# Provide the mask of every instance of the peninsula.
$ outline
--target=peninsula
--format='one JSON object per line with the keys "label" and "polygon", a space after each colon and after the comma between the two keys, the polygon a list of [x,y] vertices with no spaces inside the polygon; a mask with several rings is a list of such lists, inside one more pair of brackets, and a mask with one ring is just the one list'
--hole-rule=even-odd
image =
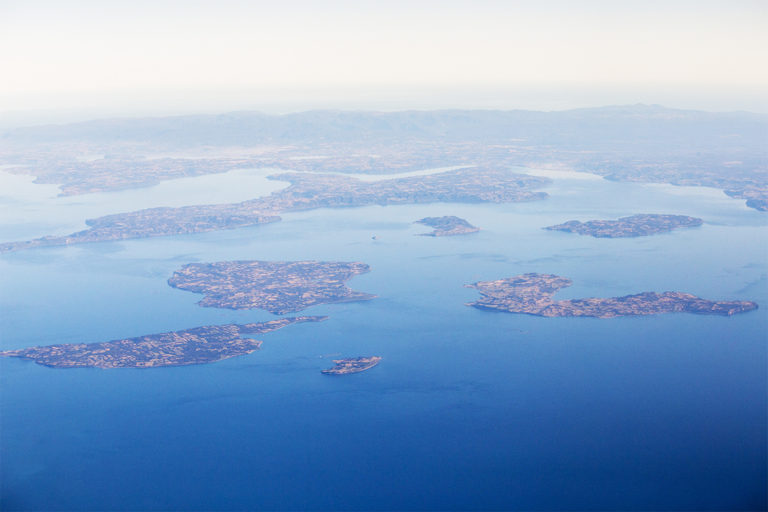
{"label": "peninsula", "polygon": [[248,354],[260,348],[262,341],[244,337],[244,335],[268,333],[294,323],[323,321],[328,317],[320,316],[303,316],[242,325],[234,324],[198,327],[191,329],[98,343],[82,344],[60,344],[0,352],[0,356],[30,359],[41,365],[58,368],[145,368],[212,363],[224,359]]}
{"label": "peninsula", "polygon": [[329,369],[321,370],[321,373],[328,375],[343,375],[361,372],[369,369],[375,366],[380,362],[382,358],[378,356],[374,356],[370,357],[365,357],[349,358],[334,360],[335,366]]}
{"label": "peninsula", "polygon": [[544,229],[562,231],[592,236],[598,238],[617,238],[646,236],[671,231],[678,228],[696,227],[702,225],[702,219],[694,217],[679,215],[649,214],[638,214],[632,216],[624,217],[614,220],[592,220],[585,222],[574,220],[569,221],[562,224],[545,227]]}
{"label": "peninsula", "polygon": [[21,127],[4,131],[0,148],[0,163],[8,172],[35,176],[35,183],[60,184],[62,194],[71,195],[150,186],[164,180],[226,172],[233,169],[272,168],[318,173],[389,174],[463,165],[512,169],[522,167],[567,169],[598,174],[609,180],[714,187],[760,211],[768,211],[768,170],[765,139],[768,115],[744,112],[707,112],[666,108],[658,105],[623,105],[549,112],[484,110],[459,110],[380,112],[317,110],[272,116],[256,112],[240,112],[211,115],[97,120],[67,124]]}
{"label": "peninsula", "polygon": [[283,314],[302,310],[313,305],[356,301],[373,299],[375,295],[355,291],[345,286],[344,282],[355,276],[368,272],[370,266],[359,262],[328,262],[306,261],[287,262],[265,261],[225,261],[213,263],[195,263],[186,265],[172,275],[167,284],[173,287],[206,295],[198,304],[202,306],[235,309],[262,309],[275,314]]}
{"label": "peninsula", "polygon": [[432,237],[461,235],[478,232],[479,228],[475,227],[464,219],[454,216],[444,216],[442,217],[430,217],[422,218],[414,223],[422,224],[434,228],[432,232],[419,235],[421,236],[432,236]]}
{"label": "peninsula", "polygon": [[555,301],[553,297],[557,291],[571,285],[572,281],[564,277],[548,274],[530,273],[494,281],[476,282],[465,287],[477,289],[483,295],[480,299],[467,305],[481,309],[519,313],[548,317],[566,317],[576,316],[606,318],[679,312],[728,316],[756,309],[757,303],[746,301],[710,301],[690,294],[678,292],[666,292],[662,293],[648,292],[612,298],[590,298]]}
{"label": "peninsula", "polygon": [[548,179],[516,173],[503,168],[468,168],[429,175],[367,182],[348,176],[293,173],[287,173],[270,176],[272,180],[289,181],[291,185],[268,196],[233,204],[199,205],[174,208],[162,207],[110,215],[86,221],[88,229],[64,236],[48,236],[32,240],[0,244],[0,253],[38,247],[196,233],[235,228],[279,221],[278,213],[326,208],[447,202],[471,203],[482,202],[498,203],[540,200],[547,197],[546,193],[532,190],[550,183]]}

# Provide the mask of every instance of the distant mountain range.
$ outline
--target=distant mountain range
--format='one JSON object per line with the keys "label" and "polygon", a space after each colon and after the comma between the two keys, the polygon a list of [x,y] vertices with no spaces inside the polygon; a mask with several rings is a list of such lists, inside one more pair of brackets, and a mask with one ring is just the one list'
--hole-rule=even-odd
{"label": "distant mountain range", "polygon": [[517,138],[534,145],[553,145],[562,150],[592,150],[651,149],[655,151],[734,149],[765,154],[768,135],[768,115],[743,112],[719,113],[671,109],[656,105],[643,104],[548,112],[517,110],[508,111],[486,110],[450,110],[383,112],[361,111],[312,111],[281,115],[268,115],[256,112],[235,112],[218,115],[199,115],[164,117],[107,119],[67,124],[17,128],[5,132],[0,138],[3,144],[67,143],[72,141],[96,143],[132,142],[179,148],[201,146],[245,146],[258,144],[371,143],[425,141],[500,143]]}

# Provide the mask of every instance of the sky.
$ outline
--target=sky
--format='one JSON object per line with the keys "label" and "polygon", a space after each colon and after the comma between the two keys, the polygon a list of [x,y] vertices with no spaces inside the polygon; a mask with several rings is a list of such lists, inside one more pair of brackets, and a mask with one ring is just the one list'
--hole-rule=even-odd
{"label": "sky", "polygon": [[768,0],[508,1],[343,1],[131,0],[0,0],[0,112],[33,110],[196,111],[237,109],[290,110],[305,108],[533,108],[547,110],[604,104],[648,102],[688,108],[768,111],[768,57]]}

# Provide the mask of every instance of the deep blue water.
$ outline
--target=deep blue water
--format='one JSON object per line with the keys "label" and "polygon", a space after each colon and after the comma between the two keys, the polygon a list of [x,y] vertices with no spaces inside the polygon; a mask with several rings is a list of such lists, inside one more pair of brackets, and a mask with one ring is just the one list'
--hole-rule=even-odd
{"label": "deep blue water", "polygon": [[[190,236],[36,250],[0,256],[0,338],[3,349],[66,342],[94,342],[218,323],[258,321],[274,317],[263,311],[231,311],[197,307],[198,295],[170,288],[165,281],[182,263],[231,259],[304,259],[365,261],[373,271],[348,282],[352,288],[380,296],[373,301],[313,307],[297,314],[328,314],[325,323],[295,325],[262,336],[264,347],[250,355],[207,365],[142,370],[50,369],[20,359],[0,359],[2,421],[0,433],[3,508],[50,510],[434,509],[603,510],[733,510],[766,508],[768,273],[766,216],[712,190],[564,179],[548,190],[553,197],[543,202],[497,205],[431,205],[327,210],[285,215],[283,223]],[[681,290],[708,298],[756,300],[760,310],[729,318],[680,314],[618,319],[551,319],[480,311],[463,305],[478,295],[463,284],[525,272],[549,272],[571,277],[575,284],[559,297],[612,296],[651,290]],[[609,218],[645,212],[680,213],[703,217],[704,227],[645,238],[609,240],[545,231],[539,228],[571,219]],[[410,223],[426,215],[460,215],[484,230],[475,235],[445,239],[413,236],[427,229]],[[382,355],[382,363],[366,373],[336,378],[320,375],[335,356]]]}

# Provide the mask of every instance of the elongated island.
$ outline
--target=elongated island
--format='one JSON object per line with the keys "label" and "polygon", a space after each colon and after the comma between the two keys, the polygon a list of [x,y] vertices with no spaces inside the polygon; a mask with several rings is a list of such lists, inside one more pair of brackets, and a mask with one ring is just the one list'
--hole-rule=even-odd
{"label": "elongated island", "polygon": [[569,221],[562,224],[545,227],[544,229],[568,232],[600,238],[621,238],[647,236],[655,234],[669,232],[675,229],[696,227],[702,225],[702,219],[694,217],[679,215],[653,214],[638,214],[633,216],[623,217],[616,220],[592,220],[585,222],[574,220]]}
{"label": "elongated island", "polygon": [[373,182],[367,182],[348,176],[290,173],[271,175],[270,179],[290,182],[290,186],[268,196],[237,203],[154,208],[104,216],[86,221],[88,229],[64,236],[50,236],[24,241],[0,243],[0,253],[16,251],[38,247],[69,245],[94,242],[197,233],[236,228],[280,221],[279,213],[317,209],[377,205],[423,204],[441,202],[479,203],[499,203],[541,200],[547,198],[547,193],[534,190],[549,183],[549,179],[516,173],[505,168],[472,168],[455,170],[431,175],[389,179]]}
{"label": "elongated island", "polygon": [[149,335],[133,338],[86,344],[62,344],[27,348],[0,352],[0,357],[14,357],[30,359],[41,365],[57,368],[146,368],[203,364],[252,353],[261,347],[262,341],[244,337],[250,334],[264,334],[295,323],[324,321],[327,317],[322,316],[304,316],[300,317],[285,318],[259,323],[206,326],[186,330]]}
{"label": "elongated island", "polygon": [[333,368],[321,370],[321,373],[328,375],[342,375],[362,372],[375,366],[383,359],[379,356],[373,356],[369,357],[365,357],[349,358],[334,360],[335,365]]}
{"label": "elongated island", "polygon": [[483,295],[480,299],[466,305],[481,309],[528,314],[547,317],[571,317],[575,316],[605,318],[678,312],[728,316],[756,309],[758,304],[748,301],[710,301],[687,293],[677,292],[647,292],[619,297],[605,298],[590,298],[555,301],[553,297],[557,291],[572,284],[571,280],[560,276],[548,274],[529,273],[508,278],[492,281],[476,282],[465,287],[477,289]]}

